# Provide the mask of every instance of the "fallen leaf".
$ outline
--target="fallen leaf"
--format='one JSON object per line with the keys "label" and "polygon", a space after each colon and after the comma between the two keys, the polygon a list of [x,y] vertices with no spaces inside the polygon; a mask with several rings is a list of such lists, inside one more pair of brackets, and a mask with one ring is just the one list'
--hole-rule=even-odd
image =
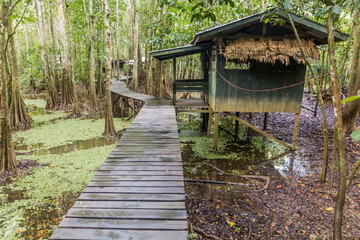
{"label": "fallen leaf", "polygon": [[333,211],[333,207],[329,207],[325,209],[326,212],[330,212]]}
{"label": "fallen leaf", "polygon": [[283,188],[283,186],[282,185],[278,185],[277,187],[276,185],[276,189]]}

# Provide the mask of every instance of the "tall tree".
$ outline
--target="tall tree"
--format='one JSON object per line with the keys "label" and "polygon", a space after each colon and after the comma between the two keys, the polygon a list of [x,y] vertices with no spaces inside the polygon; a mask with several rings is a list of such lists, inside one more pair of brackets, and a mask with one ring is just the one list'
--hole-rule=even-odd
{"label": "tall tree", "polygon": [[116,71],[117,81],[120,81],[120,45],[120,20],[119,1],[121,0],[116,0],[116,36],[116,65],[115,63]]}
{"label": "tall tree", "polygon": [[50,69],[49,57],[50,55],[47,36],[46,26],[45,22],[44,9],[43,4],[44,4],[43,0],[35,0],[34,3],[37,11],[38,21],[38,30],[41,43],[41,57],[43,66],[44,76],[46,80],[47,85],[48,92],[47,90],[48,95],[47,100],[47,106],[45,106],[49,109],[54,109],[57,105],[59,101],[58,100],[58,91],[54,80],[51,76]]}
{"label": "tall tree", "polygon": [[137,92],[138,91],[139,77],[139,62],[141,61],[139,58],[139,26],[137,9],[138,7],[138,0],[133,0],[131,1],[132,7],[132,16],[133,36],[134,58],[133,65],[132,87],[133,91]]}
{"label": "tall tree", "polygon": [[94,23],[95,17],[93,9],[93,0],[89,0],[89,16],[88,20],[89,24],[89,72],[89,110],[92,111],[98,111],[97,99],[96,98],[95,77],[95,70],[96,72],[95,65],[95,42],[94,37],[95,39],[94,32]]}
{"label": "tall tree", "polygon": [[[354,32],[353,30],[354,41],[352,49],[352,55],[351,74],[349,86],[349,96],[357,95],[360,90],[360,25],[359,12],[358,10],[353,14],[354,22]],[[360,110],[360,99],[357,100],[353,101],[346,104],[345,108],[343,110],[343,115],[342,117],[344,125],[344,131],[355,131],[355,120]]]}
{"label": "tall tree", "polygon": [[68,43],[66,31],[65,9],[63,0],[58,0],[58,13],[60,33],[60,38],[61,64],[62,86],[61,99],[61,103],[64,108],[68,105],[73,103],[73,92],[71,78],[70,66],[68,54]]}
{"label": "tall tree", "polygon": [[342,231],[343,209],[345,202],[347,170],[346,169],[346,163],[344,141],[343,125],[342,121],[341,102],[340,97],[341,97],[338,77],[336,63],[334,43],[334,33],[333,18],[340,13],[333,10],[338,8],[336,7],[341,7],[344,1],[342,1],[341,5],[336,5],[332,6],[329,10],[327,21],[328,41],[328,50],[330,61],[330,75],[332,83],[333,91],[334,112],[335,118],[335,137],[337,142],[338,148],[338,156],[339,160],[338,162],[339,180],[335,208],[334,216],[333,233],[333,238],[337,240],[342,239]]}
{"label": "tall tree", "polygon": [[[70,79],[72,88],[73,104],[73,115],[77,117],[81,115],[78,98],[76,82],[75,77],[75,66],[76,52],[76,48],[75,43],[72,39],[72,28],[69,20],[68,23],[68,37],[69,49],[70,55],[69,53],[70,73]],[[66,8],[66,16],[68,16],[68,8]]]}
{"label": "tall tree", "polygon": [[[7,27],[15,5],[11,5],[11,1],[7,0],[3,0],[0,4],[0,79],[1,83],[0,110],[0,172],[7,170],[11,170],[16,168],[16,159],[15,155],[14,146],[12,140],[10,125],[9,111],[8,104],[8,87],[10,80],[10,71],[7,65],[6,67],[7,55],[7,41],[6,37]],[[18,2],[14,3],[17,4]]]}
{"label": "tall tree", "polygon": [[8,33],[9,43],[8,47],[10,51],[9,52],[9,57],[8,57],[11,67],[11,73],[10,77],[11,83],[9,86],[11,87],[9,98],[10,107],[9,105],[10,113],[10,124],[12,128],[19,129],[24,129],[30,127],[32,120],[25,107],[25,104],[21,96],[18,81],[18,67],[16,54],[15,41],[14,36],[15,38],[15,33],[12,24],[12,19],[10,19],[8,23],[8,27],[7,29]]}
{"label": "tall tree", "polygon": [[51,70],[51,76],[53,77],[55,84],[56,89],[59,89],[60,87],[59,78],[57,68],[57,59],[56,55],[57,49],[56,45],[57,41],[54,29],[54,25],[53,8],[54,1],[57,1],[55,0],[48,0],[49,16],[49,21],[51,33],[52,46],[51,53],[51,58],[52,58],[50,62],[51,66],[50,68]]}
{"label": "tall tree", "polygon": [[106,58],[106,79],[105,100],[105,126],[104,135],[109,136],[113,136],[116,134],[114,125],[112,109],[111,94],[111,89],[110,91],[111,83],[111,64],[112,66],[111,59],[111,33],[109,25],[110,10],[108,4],[108,0],[103,0],[105,13],[104,15],[105,35]]}

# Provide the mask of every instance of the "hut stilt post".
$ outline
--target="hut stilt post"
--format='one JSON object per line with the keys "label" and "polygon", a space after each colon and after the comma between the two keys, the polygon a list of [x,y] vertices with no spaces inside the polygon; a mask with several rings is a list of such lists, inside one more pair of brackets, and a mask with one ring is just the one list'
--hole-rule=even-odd
{"label": "hut stilt post", "polygon": [[176,59],[174,56],[173,61],[173,104],[176,105],[176,90],[175,86],[176,76]]}
{"label": "hut stilt post", "polygon": [[[235,121],[235,140],[239,139],[238,138],[239,132],[239,122],[236,118]],[[240,113],[238,112],[236,112],[236,117],[239,117],[240,115]]]}
{"label": "hut stilt post", "polygon": [[217,151],[219,150],[218,143],[218,134],[219,118],[219,113],[217,112],[218,113],[214,113],[214,147]]}
{"label": "hut stilt post", "polygon": [[249,121],[251,124],[253,117],[253,113],[251,112],[249,112]]}
{"label": "hut stilt post", "polygon": [[210,106],[209,108],[208,118],[207,121],[208,119],[207,126],[207,137],[209,138],[211,134],[211,130],[212,118],[212,110]]}
{"label": "hut stilt post", "polygon": [[133,112],[132,110],[133,120],[135,117],[135,99],[133,99]]}
{"label": "hut stilt post", "polygon": [[264,122],[263,130],[267,130],[268,121],[269,117],[269,114],[270,113],[266,112],[265,111]]}
{"label": "hut stilt post", "polygon": [[295,150],[296,148],[296,143],[298,131],[299,123],[299,119],[300,113],[297,113],[295,114],[294,129],[292,143],[292,148],[290,149]]}

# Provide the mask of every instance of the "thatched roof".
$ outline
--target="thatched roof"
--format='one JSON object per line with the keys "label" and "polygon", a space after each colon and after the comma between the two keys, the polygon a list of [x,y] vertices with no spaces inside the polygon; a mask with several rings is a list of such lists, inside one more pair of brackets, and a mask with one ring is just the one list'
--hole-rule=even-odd
{"label": "thatched roof", "polygon": [[[241,38],[231,42],[225,47],[225,51],[224,55],[227,59],[231,60],[235,60],[242,63],[247,62],[251,60],[255,60],[260,62],[269,63],[275,64],[276,60],[278,60],[282,63],[286,65],[290,65],[290,56],[296,61],[301,64],[306,64],[302,56],[296,39],[291,39],[273,40],[269,38]],[[319,52],[315,45],[312,41],[304,39],[300,39],[302,44],[306,55],[309,60],[318,60],[320,56]]]}

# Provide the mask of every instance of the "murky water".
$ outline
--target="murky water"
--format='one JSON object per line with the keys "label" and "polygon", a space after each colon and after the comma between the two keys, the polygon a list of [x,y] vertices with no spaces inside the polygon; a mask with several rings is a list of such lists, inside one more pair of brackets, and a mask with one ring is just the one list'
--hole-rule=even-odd
{"label": "murky water", "polygon": [[[247,191],[258,191],[265,187],[269,178],[293,175],[303,176],[311,173],[310,163],[302,158],[297,152],[290,151],[277,143],[240,124],[238,137],[234,136],[234,120],[227,118],[221,118],[220,123],[219,138],[225,138],[228,140],[218,158],[214,157],[212,147],[203,150],[209,152],[209,158],[205,153],[203,158],[196,157],[196,152],[201,147],[196,141],[192,142],[190,138],[203,137],[206,135],[201,130],[200,125],[202,121],[199,114],[184,114],[178,116],[178,125],[180,132],[180,141],[183,141],[182,154],[185,179],[191,179],[191,181],[187,181],[187,192],[207,198],[210,196],[214,198],[232,200],[235,196]],[[249,175],[254,176],[253,178],[243,177]]]}
{"label": "murky water", "polygon": [[51,148],[42,148],[42,144],[34,145],[23,145],[15,146],[15,150],[18,155],[23,154],[39,155],[58,154],[66,153],[74,151],[84,150],[95,147],[99,147],[113,144],[117,142],[120,138],[122,132],[119,132],[117,136],[114,138],[99,137],[83,140],[77,140],[65,145],[53,147]]}

